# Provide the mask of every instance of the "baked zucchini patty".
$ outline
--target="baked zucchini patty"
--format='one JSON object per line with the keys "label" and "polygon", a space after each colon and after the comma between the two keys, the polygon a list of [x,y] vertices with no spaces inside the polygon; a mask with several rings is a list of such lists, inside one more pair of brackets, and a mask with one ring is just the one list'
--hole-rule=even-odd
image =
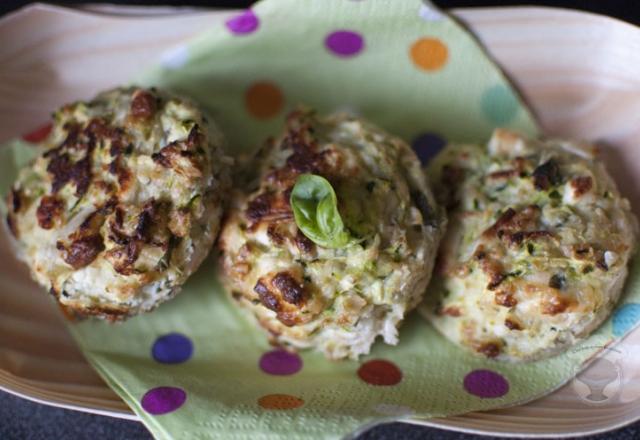
{"label": "baked zucchini patty", "polygon": [[209,124],[194,104],[157,90],[131,87],[111,90],[100,94],[91,101],[68,104],[55,112],[52,131],[39,147],[41,152],[32,163],[21,170],[8,198],[7,224],[16,244],[19,256],[29,265],[33,277],[47,289],[69,315],[79,316],[93,315],[111,320],[118,320],[151,309],[174,295],[208,253],[218,233],[224,199],[229,187],[228,160],[221,151],[222,138],[217,129]]}
{"label": "baked zucchini patty", "polygon": [[441,333],[454,342],[488,357],[514,361],[540,359],[562,351],[597,328],[610,313],[619,298],[628,270],[628,262],[636,247],[637,221],[631,212],[629,202],[620,195],[612,179],[595,156],[592,147],[564,141],[534,142],[504,130],[496,130],[486,149],[473,145],[448,146],[428,167],[436,194],[448,209],[449,227],[442,244],[433,283],[421,310]]}
{"label": "baked zucchini patty", "polygon": [[272,342],[294,348],[316,348],[332,359],[354,358],[367,353],[377,336],[381,335],[386,343],[395,344],[398,340],[397,328],[407,312],[415,307],[422,297],[431,274],[436,251],[444,226],[444,218],[434,199],[414,153],[406,144],[365,121],[346,115],[334,115],[324,118],[300,109],[289,116],[284,133],[277,140],[268,142],[256,157],[257,178],[244,192],[236,197],[222,231],[220,241],[226,286],[234,302],[248,311],[271,336]]}

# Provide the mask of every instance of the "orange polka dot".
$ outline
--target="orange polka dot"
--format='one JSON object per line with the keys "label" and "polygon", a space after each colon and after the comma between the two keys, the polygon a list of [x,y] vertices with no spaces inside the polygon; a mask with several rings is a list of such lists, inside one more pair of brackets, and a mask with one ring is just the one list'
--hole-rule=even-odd
{"label": "orange polka dot", "polygon": [[302,406],[304,403],[303,399],[291,395],[283,394],[270,394],[261,397],[258,399],[258,403],[263,409],[281,410],[294,409]]}
{"label": "orange polka dot", "polygon": [[263,81],[252,84],[247,90],[245,94],[245,105],[248,112],[257,119],[266,119],[277,115],[282,109],[284,105],[284,97],[278,86],[270,82]]}
{"label": "orange polka dot", "polygon": [[385,360],[372,360],[363,364],[358,370],[358,376],[365,382],[372,385],[387,386],[397,385],[402,379],[402,371],[394,364]]}
{"label": "orange polka dot", "polygon": [[421,38],[414,42],[410,49],[410,56],[415,65],[420,68],[427,71],[432,71],[437,70],[443,67],[447,61],[449,56],[447,47],[443,42],[438,39],[432,38]]}

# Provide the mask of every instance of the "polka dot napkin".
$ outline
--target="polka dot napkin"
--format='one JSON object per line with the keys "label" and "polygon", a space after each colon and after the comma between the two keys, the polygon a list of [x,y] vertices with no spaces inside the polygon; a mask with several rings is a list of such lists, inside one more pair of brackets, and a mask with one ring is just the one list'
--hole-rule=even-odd
{"label": "polka dot napkin", "polygon": [[[180,296],[151,313],[117,325],[91,321],[69,326],[90,363],[139,416],[158,439],[231,439],[338,438],[376,421],[444,416],[519,404],[550,392],[569,380],[594,353],[629,331],[640,319],[640,280],[636,266],[628,283],[626,295],[614,316],[584,343],[553,359],[529,364],[505,364],[472,356],[448,343],[414,313],[401,328],[399,346],[376,344],[371,354],[360,361],[330,362],[314,353],[293,354],[273,347],[229,304],[216,276],[216,259],[213,255],[187,283]],[[483,142],[495,126],[508,126],[535,136],[536,124],[508,81],[465,30],[439,10],[415,0],[266,0],[211,29],[187,45],[168,50],[156,67],[137,82],[164,87],[192,96],[210,112],[228,136],[230,154],[251,152],[269,135],[277,133],[288,110],[301,102],[325,112],[341,109],[359,113],[410,141],[424,163],[444,147],[446,140]],[[25,143],[17,141],[0,151],[0,189],[6,192],[18,166],[27,159]]]}
{"label": "polka dot napkin", "polygon": [[507,126],[532,135],[537,133],[536,123],[507,80],[479,46],[473,37],[444,13],[418,0],[399,1],[387,0],[267,0],[219,24],[187,45],[168,49],[157,67],[139,79],[142,83],[164,86],[197,99],[214,118],[228,137],[231,154],[253,151],[270,135],[278,133],[289,110],[299,104],[308,104],[322,112],[347,111],[362,115],[411,142],[424,159],[436,153],[447,141],[480,141],[487,138],[495,126]]}

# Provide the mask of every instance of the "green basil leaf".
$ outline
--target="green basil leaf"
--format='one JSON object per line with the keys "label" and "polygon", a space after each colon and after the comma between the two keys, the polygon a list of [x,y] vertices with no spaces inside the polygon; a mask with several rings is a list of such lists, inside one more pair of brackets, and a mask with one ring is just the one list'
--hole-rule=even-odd
{"label": "green basil leaf", "polygon": [[298,176],[290,197],[290,203],[293,211],[296,224],[304,235],[318,245],[329,248],[340,248],[345,247],[356,242],[344,225],[337,206],[337,198],[334,190],[329,182],[321,176],[308,174]]}

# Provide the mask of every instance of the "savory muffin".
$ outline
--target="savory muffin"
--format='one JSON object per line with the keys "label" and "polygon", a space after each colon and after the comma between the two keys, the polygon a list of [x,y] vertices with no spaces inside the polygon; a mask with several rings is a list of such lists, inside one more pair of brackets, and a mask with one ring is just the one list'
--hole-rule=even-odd
{"label": "savory muffin", "polygon": [[233,301],[250,312],[259,324],[269,332],[272,342],[295,348],[315,347],[331,359],[354,358],[367,353],[377,336],[381,335],[386,343],[395,344],[398,339],[397,327],[408,311],[414,308],[421,299],[430,277],[438,243],[443,232],[444,218],[433,197],[415,154],[406,144],[365,121],[344,114],[321,118],[307,110],[298,110],[289,116],[285,131],[277,140],[268,142],[256,157],[257,178],[244,193],[237,195],[221,232],[220,243],[226,285]]}
{"label": "savory muffin", "polygon": [[565,349],[597,328],[609,314],[619,297],[627,274],[627,264],[636,246],[637,222],[630,210],[629,202],[621,196],[612,180],[589,147],[565,141],[533,142],[505,130],[496,130],[486,149],[474,145],[451,146],[444,150],[428,168],[436,192],[449,211],[449,228],[441,246],[434,282],[421,309],[439,331],[454,342],[486,356],[507,360],[532,360],[546,357]]}
{"label": "savory muffin", "polygon": [[68,104],[55,112],[52,131],[40,146],[40,154],[30,165],[21,170],[8,198],[7,224],[17,246],[19,256],[30,266],[33,277],[50,291],[69,316],[93,315],[111,320],[121,319],[151,309],[174,295],[207,255],[218,233],[224,198],[229,186],[228,162],[221,150],[222,136],[202,115],[196,106],[187,101],[153,89],[127,88],[104,92],[91,101]]}

